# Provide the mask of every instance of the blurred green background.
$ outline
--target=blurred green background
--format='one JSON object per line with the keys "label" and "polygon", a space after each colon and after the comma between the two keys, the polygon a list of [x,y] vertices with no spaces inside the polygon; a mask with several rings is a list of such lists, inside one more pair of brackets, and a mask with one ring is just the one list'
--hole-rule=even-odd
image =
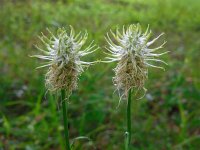
{"label": "blurred green background", "polygon": [[[162,58],[169,63],[165,71],[154,69],[149,69],[149,79],[146,84],[147,94],[142,100],[134,100],[132,108],[133,138],[132,140],[133,150],[198,150],[200,146],[200,43],[200,0],[100,0],[4,0],[0,0],[0,150],[64,150],[62,118],[60,104],[55,96],[47,93],[44,84],[44,75],[47,69],[35,70],[36,67],[40,65],[41,61],[28,57],[38,52],[33,45],[39,43],[38,35],[42,32],[46,33],[46,26],[54,31],[59,27],[67,27],[71,24],[78,31],[87,29],[89,34],[88,44],[93,38],[101,47],[96,54],[90,55],[89,60],[104,59],[103,51],[106,44],[104,36],[110,29],[113,29],[134,23],[140,23],[145,31],[149,23],[154,37],[165,31],[165,36],[156,43],[161,44],[164,39],[168,41],[163,51],[167,50],[171,52]],[[119,99],[116,93],[112,93],[115,89],[112,83],[113,69],[116,65],[115,63],[109,64],[102,64],[100,63],[87,69],[80,78],[78,90],[74,92],[70,99],[69,110],[69,118],[70,137],[71,141],[78,136],[88,136],[91,140],[84,139],[74,140],[75,149],[86,150],[124,150],[124,132],[126,128],[125,114],[126,101],[122,101],[121,105],[117,108]]]}

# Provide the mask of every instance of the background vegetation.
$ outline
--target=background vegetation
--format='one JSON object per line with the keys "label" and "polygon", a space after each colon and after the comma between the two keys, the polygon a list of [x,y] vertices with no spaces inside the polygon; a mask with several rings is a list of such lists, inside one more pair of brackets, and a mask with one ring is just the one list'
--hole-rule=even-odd
{"label": "background vegetation", "polygon": [[[20,0],[16,1],[5,0],[0,2],[0,150],[60,150],[64,148],[63,137],[64,128],[61,124],[62,119],[60,103],[56,101],[54,96],[47,94],[44,85],[44,75],[46,70],[35,70],[36,67],[40,65],[40,61],[33,59],[27,56],[38,53],[33,45],[39,43],[37,36],[42,32],[46,33],[45,27],[48,27],[53,30],[59,27],[71,25],[78,31],[83,29],[87,29],[89,33],[89,40],[93,39],[103,47],[94,55],[88,59],[95,60],[104,58],[103,52],[105,43],[104,36],[110,28],[114,29],[118,26],[126,25],[139,22],[142,26],[144,30],[149,23],[155,36],[162,32],[166,33],[164,38],[168,41],[164,49],[171,51],[168,55],[163,58],[169,65],[165,72],[155,69],[150,69],[149,78],[146,87],[148,90],[146,97],[139,101],[134,100],[132,108],[133,118],[133,150],[198,150],[200,146],[200,63],[200,1],[196,0],[93,0],[72,0],[68,1],[38,0]],[[80,78],[79,85],[79,89],[72,94],[69,107],[70,126],[70,139],[80,136],[86,136],[90,138],[90,141],[83,139],[75,140],[75,148],[85,150],[120,150],[124,149],[125,113],[126,101],[122,101],[121,105],[117,108],[119,99],[112,84],[113,68],[116,64],[98,64],[87,69]]]}

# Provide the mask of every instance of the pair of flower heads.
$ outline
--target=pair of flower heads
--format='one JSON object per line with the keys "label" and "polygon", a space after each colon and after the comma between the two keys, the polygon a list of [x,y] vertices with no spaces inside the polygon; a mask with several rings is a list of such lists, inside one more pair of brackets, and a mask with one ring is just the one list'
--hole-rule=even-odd
{"label": "pair of flower heads", "polygon": [[61,90],[65,89],[69,97],[73,90],[77,89],[78,78],[85,68],[97,62],[109,63],[113,62],[117,62],[117,65],[114,69],[115,75],[113,78],[113,82],[120,94],[120,97],[126,98],[130,89],[143,90],[146,92],[144,85],[148,77],[148,68],[153,67],[163,69],[165,68],[159,66],[160,63],[167,64],[167,63],[159,59],[159,55],[160,56],[169,52],[157,53],[158,50],[161,49],[166,42],[155,48],[150,48],[153,43],[160,37],[164,34],[163,33],[158,36],[152,40],[150,40],[151,35],[151,31],[148,26],[145,32],[143,34],[140,24],[132,24],[127,27],[123,26],[122,30],[116,29],[115,33],[112,30],[107,34],[105,38],[107,42],[108,46],[105,53],[107,56],[104,61],[100,61],[88,62],[82,61],[81,58],[85,56],[95,52],[99,47],[92,42],[87,48],[83,49],[83,45],[85,44],[88,37],[88,33],[86,31],[83,35],[80,31],[77,35],[71,25],[69,33],[65,28],[58,28],[56,36],[48,29],[47,29],[51,37],[48,37],[42,33],[42,36],[39,37],[43,44],[44,44],[44,48],[40,48],[36,46],[38,50],[43,54],[39,55],[32,55],[34,57],[48,61],[38,68],[49,67],[45,77],[46,85],[47,89],[52,92]]}

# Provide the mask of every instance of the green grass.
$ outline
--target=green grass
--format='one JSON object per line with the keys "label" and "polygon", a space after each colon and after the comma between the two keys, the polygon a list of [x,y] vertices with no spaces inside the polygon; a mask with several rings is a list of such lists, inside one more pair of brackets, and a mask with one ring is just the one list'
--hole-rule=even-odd
{"label": "green grass", "polygon": [[[44,75],[46,70],[35,70],[36,67],[40,65],[41,62],[27,56],[38,52],[33,45],[39,43],[38,35],[42,32],[46,32],[45,28],[47,27],[55,31],[57,27],[72,25],[77,31],[87,29],[89,33],[89,41],[94,39],[96,43],[101,44],[101,49],[94,55],[89,58],[90,60],[103,59],[105,55],[103,53],[105,42],[104,35],[108,32],[110,28],[114,29],[121,26],[139,22],[145,30],[149,23],[155,36],[164,31],[167,42],[165,49],[171,51],[168,56],[162,57],[169,64],[165,72],[150,68],[149,79],[145,87],[148,89],[147,95],[143,100],[133,102],[132,111],[133,115],[132,124],[132,139],[133,150],[153,150],[158,149],[169,150],[173,149],[182,150],[197,150],[200,146],[200,109],[199,111],[200,103],[200,63],[199,59],[200,55],[200,8],[200,1],[194,0],[182,0],[178,1],[170,0],[83,0],[70,0],[70,2],[59,2],[34,0],[30,0],[20,1],[0,1],[0,96],[0,150],[59,150],[64,149],[64,129],[61,122],[62,118],[61,104],[54,95],[46,94],[46,90],[44,86]],[[102,150],[120,150],[124,148],[124,132],[126,129],[126,101],[122,101],[121,105],[117,108],[119,98],[115,92],[113,95],[114,87],[111,80],[114,74],[112,69],[116,64],[98,64],[87,69],[80,78],[79,83],[79,89],[73,93],[70,99],[69,110],[69,120],[70,138],[71,140],[79,136],[85,136],[90,138],[91,140],[80,138],[74,142],[74,149],[91,150],[96,148]]]}

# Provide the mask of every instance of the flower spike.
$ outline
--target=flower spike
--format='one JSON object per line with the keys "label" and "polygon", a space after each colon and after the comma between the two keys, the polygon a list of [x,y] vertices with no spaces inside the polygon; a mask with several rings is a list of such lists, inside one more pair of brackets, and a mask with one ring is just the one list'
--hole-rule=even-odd
{"label": "flower spike", "polygon": [[63,90],[63,89],[67,91],[69,97],[73,90],[77,89],[77,83],[79,75],[84,71],[84,68],[94,63],[95,62],[85,62],[81,60],[81,57],[89,54],[92,53],[98,49],[92,42],[87,48],[83,49],[82,48],[86,41],[88,36],[88,33],[86,32],[82,35],[80,31],[76,36],[73,26],[70,26],[70,31],[68,35],[67,31],[63,28],[59,28],[57,31],[57,35],[54,35],[47,27],[47,31],[48,31],[50,35],[50,39],[42,33],[42,36],[38,38],[41,40],[45,47],[44,49],[40,48],[37,45],[36,48],[43,54],[41,55],[35,55],[31,56],[34,57],[48,61],[45,64],[37,68],[49,67],[48,71],[46,74],[46,87],[51,91]]}
{"label": "flower spike", "polygon": [[158,36],[152,40],[150,42],[149,39],[151,35],[151,31],[149,28],[149,24],[145,32],[143,34],[142,31],[141,27],[138,23],[137,25],[132,24],[126,28],[123,25],[123,29],[121,34],[117,28],[115,32],[111,31],[111,35],[113,36],[114,41],[113,41],[108,33],[107,32],[106,40],[109,46],[109,48],[107,48],[107,54],[109,55],[104,62],[112,62],[117,61],[118,63],[115,69],[114,68],[115,76],[113,79],[114,84],[119,92],[120,96],[121,97],[125,97],[126,99],[128,95],[128,91],[133,88],[135,88],[137,92],[138,90],[143,89],[145,93],[147,91],[146,90],[144,86],[146,81],[148,77],[148,67],[152,67],[157,68],[164,69],[164,68],[154,64],[151,64],[150,62],[167,64],[167,63],[159,59],[158,58],[158,57],[167,53],[169,52],[157,53],[153,52],[157,51],[162,48],[166,42],[163,43],[163,44],[156,48],[149,48],[150,44],[151,45],[160,38],[163,34],[163,33]]}

